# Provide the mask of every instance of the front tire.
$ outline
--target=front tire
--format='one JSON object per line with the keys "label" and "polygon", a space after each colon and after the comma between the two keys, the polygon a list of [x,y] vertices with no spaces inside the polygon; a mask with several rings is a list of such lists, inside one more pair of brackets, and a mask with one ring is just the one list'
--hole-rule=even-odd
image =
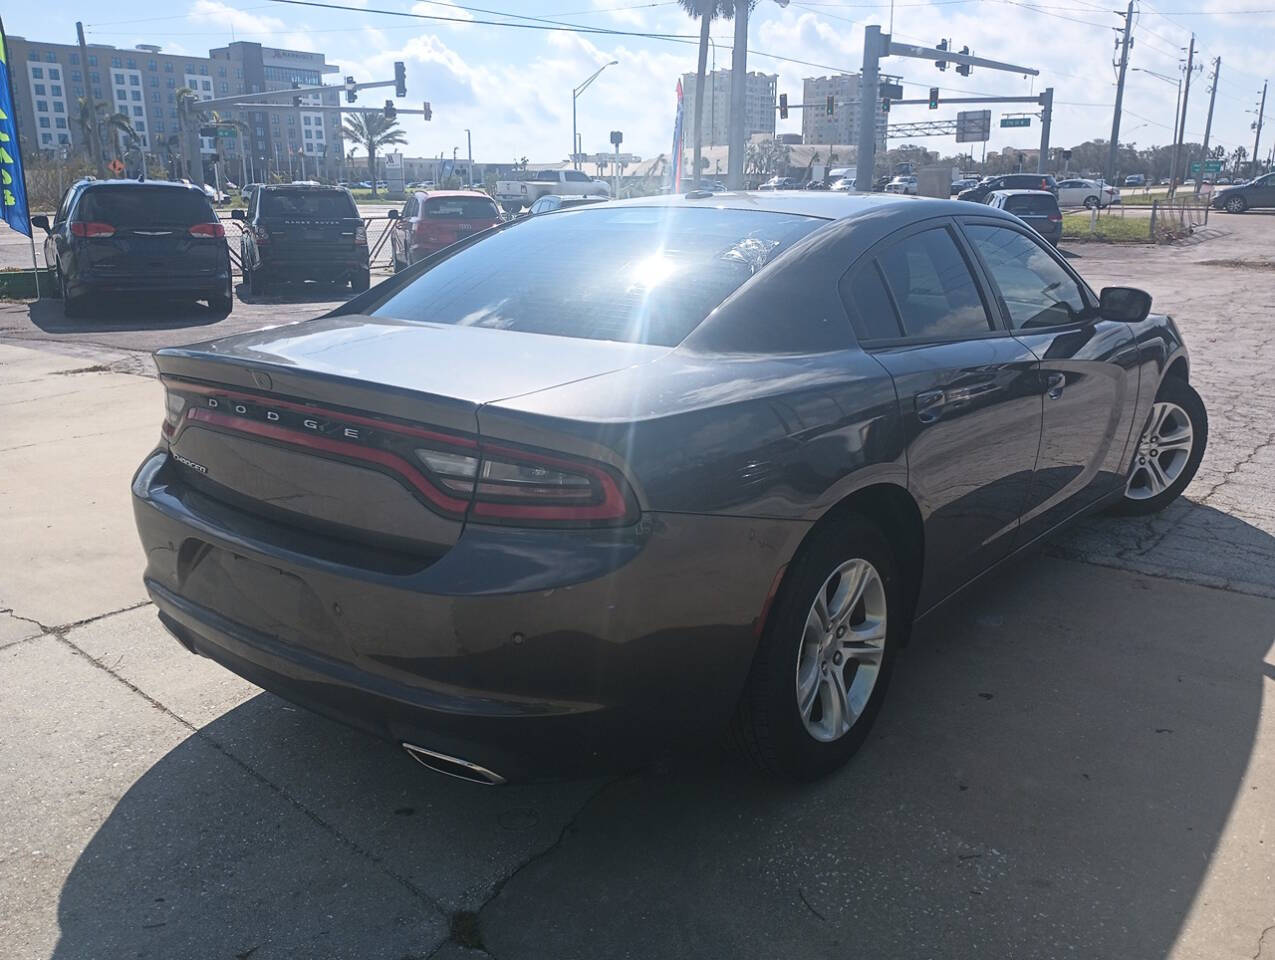
{"label": "front tire", "polygon": [[1197,392],[1187,382],[1175,377],[1164,379],[1156,396],[1149,419],[1138,441],[1123,497],[1113,510],[1122,515],[1146,515],[1161,511],[1180,495],[1197,471],[1207,445],[1208,423],[1206,408]]}
{"label": "front tire", "polygon": [[1084,201],[1084,207],[1088,209],[1093,209],[1099,207],[1099,198],[1095,196],[1087,196]]}
{"label": "front tire", "polygon": [[893,551],[880,529],[866,518],[852,514],[817,531],[787,572],[770,615],[733,722],[732,737],[747,756],[768,775],[807,782],[824,776],[843,766],[864,742],[883,701],[897,648],[905,631],[903,592]]}
{"label": "front tire", "polygon": [[1247,207],[1247,203],[1243,196],[1236,196],[1228,198],[1225,202],[1224,207],[1226,212],[1233,214],[1240,214],[1246,211]]}

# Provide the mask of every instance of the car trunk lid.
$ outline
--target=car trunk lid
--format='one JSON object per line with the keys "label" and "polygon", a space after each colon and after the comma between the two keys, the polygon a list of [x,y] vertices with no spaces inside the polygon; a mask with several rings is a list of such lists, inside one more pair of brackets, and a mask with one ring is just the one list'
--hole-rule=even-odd
{"label": "car trunk lid", "polygon": [[142,184],[112,184],[86,190],[70,226],[82,263],[93,270],[119,277],[203,276],[215,273],[225,260],[224,230],[204,195],[182,187]]}

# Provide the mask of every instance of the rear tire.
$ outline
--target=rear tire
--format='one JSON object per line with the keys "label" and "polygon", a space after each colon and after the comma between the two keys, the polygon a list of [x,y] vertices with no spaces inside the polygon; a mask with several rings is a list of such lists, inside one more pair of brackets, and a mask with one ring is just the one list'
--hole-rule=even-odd
{"label": "rear tire", "polygon": [[63,306],[64,317],[71,319],[80,319],[89,316],[90,310],[88,298],[84,295],[70,296],[67,291],[64,277],[59,269],[59,291]]}
{"label": "rear tire", "polygon": [[844,765],[863,743],[883,702],[897,649],[905,632],[905,604],[897,565],[888,540],[874,523],[853,513],[816,531],[786,574],[770,614],[732,723],[732,739],[754,764],[771,776],[800,781],[819,779]]}
{"label": "rear tire", "polygon": [[1135,449],[1124,496],[1113,508],[1113,512],[1123,515],[1145,515],[1160,512],[1178,497],[1196,474],[1207,445],[1208,433],[1207,411],[1197,392],[1186,382],[1176,377],[1168,377],[1162,383],[1154,401],[1151,415]]}
{"label": "rear tire", "polygon": [[356,293],[366,292],[370,287],[370,269],[364,269],[355,273],[351,280],[351,288]]}
{"label": "rear tire", "polygon": [[1083,205],[1088,209],[1093,209],[1099,206],[1099,198],[1096,196],[1089,196],[1085,198]]}

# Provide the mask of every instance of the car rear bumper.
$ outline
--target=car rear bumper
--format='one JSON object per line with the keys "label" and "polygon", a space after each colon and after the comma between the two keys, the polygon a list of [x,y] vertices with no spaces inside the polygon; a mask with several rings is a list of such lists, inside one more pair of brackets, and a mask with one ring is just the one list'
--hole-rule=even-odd
{"label": "car rear bumper", "polygon": [[362,248],[343,253],[323,252],[288,254],[262,254],[258,269],[267,271],[274,277],[299,280],[345,280],[369,268],[368,249]]}
{"label": "car rear bumper", "polygon": [[626,766],[685,744],[710,741],[725,728],[745,679],[769,596],[807,523],[650,513],[632,527],[603,530],[528,530],[470,524],[455,545],[438,559],[398,568],[359,566],[355,550],[347,563],[341,541],[296,530],[204,497],[183,484],[168,453],[159,449],[142,464],[132,483],[135,518],[148,561],[144,581],[166,627],[187,647],[274,693],[385,738],[476,763],[508,781],[566,776]]}
{"label": "car rear bumper", "polygon": [[115,275],[98,272],[73,274],[67,281],[68,293],[74,297],[88,297],[96,295],[125,294],[147,294],[201,299],[210,295],[225,296],[230,284],[229,265],[225,269],[214,273],[205,273],[194,275],[149,274]]}

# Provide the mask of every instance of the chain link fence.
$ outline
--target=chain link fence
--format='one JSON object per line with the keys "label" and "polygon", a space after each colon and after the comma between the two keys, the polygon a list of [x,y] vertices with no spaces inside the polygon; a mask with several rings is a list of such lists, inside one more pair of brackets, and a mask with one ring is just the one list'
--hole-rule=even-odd
{"label": "chain link fence", "polygon": [[[369,266],[372,271],[393,272],[392,248],[390,238],[395,221],[383,216],[363,216],[369,247]],[[218,217],[225,230],[226,241],[229,249],[233,272],[242,276],[241,244],[244,227],[244,221],[233,219],[228,211],[218,211]]]}

